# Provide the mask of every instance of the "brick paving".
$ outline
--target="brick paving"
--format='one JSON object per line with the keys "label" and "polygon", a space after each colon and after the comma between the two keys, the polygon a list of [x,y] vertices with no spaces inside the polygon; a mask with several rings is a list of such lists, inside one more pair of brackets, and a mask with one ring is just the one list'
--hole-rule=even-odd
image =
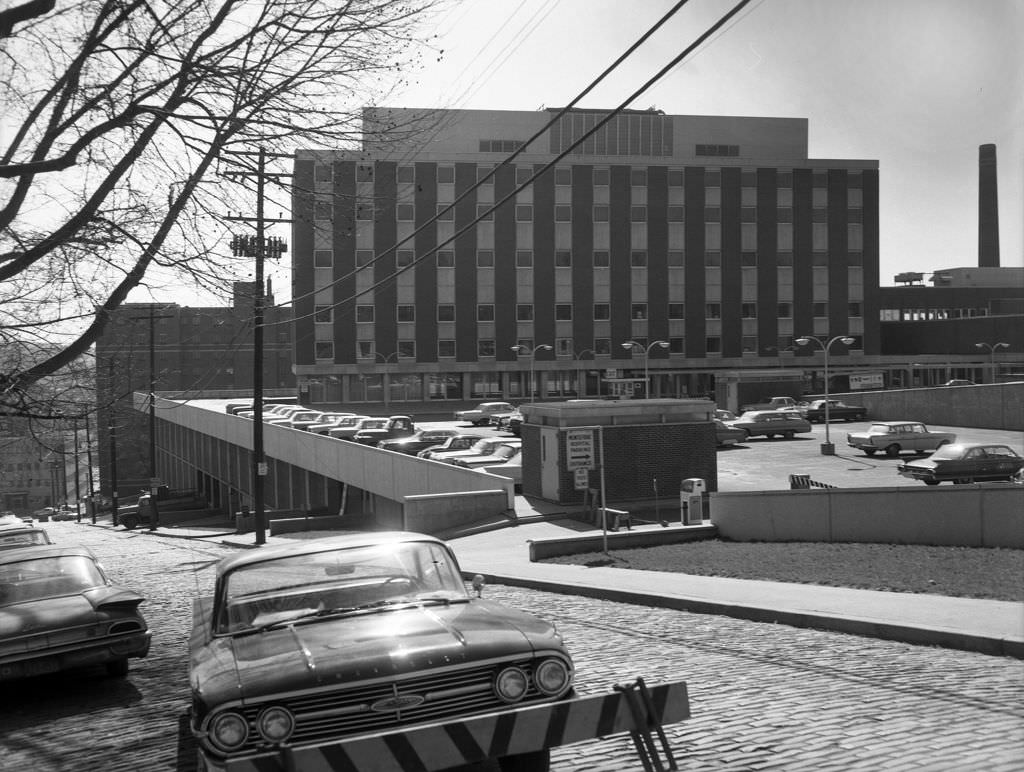
{"label": "brick paving", "polygon": [[[592,695],[641,674],[650,684],[684,679],[689,685],[692,719],[665,728],[681,770],[941,770],[1010,772],[1024,769],[1024,661],[748,621],[651,608],[490,584],[485,596],[556,620],[577,660],[579,692]],[[235,550],[207,542],[165,538],[67,523],[47,525],[56,543],[84,543],[97,553],[113,578],[147,595],[143,609],[155,634],[150,658],[134,661],[127,679],[110,679],[97,670],[0,686],[0,770],[103,770],[110,771],[191,770],[191,755],[180,748],[179,721],[187,706],[187,642],[192,597],[211,586],[211,562]],[[553,756],[555,770],[618,772],[643,769],[627,736],[556,749]]]}

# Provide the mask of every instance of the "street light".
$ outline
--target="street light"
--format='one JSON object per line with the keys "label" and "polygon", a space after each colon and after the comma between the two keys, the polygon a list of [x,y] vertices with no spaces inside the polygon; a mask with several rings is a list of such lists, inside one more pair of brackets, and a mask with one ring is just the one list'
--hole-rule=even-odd
{"label": "street light", "polygon": [[847,336],[835,336],[826,343],[814,336],[804,336],[794,340],[797,345],[805,346],[814,341],[824,352],[824,388],[825,410],[825,442],[821,447],[821,455],[834,455],[834,446],[830,441],[829,425],[830,417],[829,388],[829,356],[831,346],[839,340],[848,347],[855,342],[854,338]]}
{"label": "street light", "polygon": [[982,342],[974,344],[976,348],[988,350],[990,355],[990,361],[992,372],[992,382],[996,383],[996,375],[995,352],[1001,348],[1009,348],[1010,344],[1003,342],[999,342],[992,344]]}
{"label": "street light", "polygon": [[512,346],[511,349],[519,354],[525,353],[529,353],[531,357],[530,378],[529,384],[530,388],[530,399],[532,399],[535,389],[534,377],[536,356],[536,352],[542,350],[549,351],[553,350],[553,346],[548,344],[539,344],[531,350],[527,346],[519,345]]}
{"label": "street light", "polygon": [[666,350],[670,345],[669,341],[659,340],[654,341],[645,348],[638,342],[631,340],[620,344],[624,349],[629,350],[640,349],[644,351],[644,374],[645,398],[650,398],[649,365],[649,353],[656,345]]}
{"label": "street light", "polygon": [[[381,384],[383,395],[383,404],[385,412],[388,412],[390,401],[390,378],[388,373],[382,371],[381,376]],[[395,363],[397,364],[398,351],[386,355],[374,351],[375,363],[377,357],[380,357],[383,364],[388,364],[391,357],[395,357]]]}

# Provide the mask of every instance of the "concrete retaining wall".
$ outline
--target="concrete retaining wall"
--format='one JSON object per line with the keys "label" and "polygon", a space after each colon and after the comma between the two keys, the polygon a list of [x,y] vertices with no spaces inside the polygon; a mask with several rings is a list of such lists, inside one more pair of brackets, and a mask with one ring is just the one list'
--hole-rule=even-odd
{"label": "concrete retaining wall", "polygon": [[[702,525],[614,532],[607,534],[608,549],[621,549],[640,548],[708,539],[716,537],[716,530],[713,525]],[[570,537],[534,540],[529,543],[529,555],[531,562],[559,556],[602,551],[604,547],[605,534],[578,534]]]}
{"label": "concrete retaining wall", "polygon": [[851,489],[821,489],[740,493],[713,493],[710,497],[711,520],[722,538],[738,541],[784,541],[857,542],[951,546],[1024,548],[1024,486],[1001,483],[979,483],[959,486],[929,487],[898,487]]}
{"label": "concrete retaining wall", "polygon": [[[392,527],[420,533],[433,534],[455,527],[472,523],[509,512],[507,504],[507,493],[503,490],[494,490],[405,496],[403,503],[403,509],[400,523],[396,522]],[[376,520],[381,523],[380,512]]]}

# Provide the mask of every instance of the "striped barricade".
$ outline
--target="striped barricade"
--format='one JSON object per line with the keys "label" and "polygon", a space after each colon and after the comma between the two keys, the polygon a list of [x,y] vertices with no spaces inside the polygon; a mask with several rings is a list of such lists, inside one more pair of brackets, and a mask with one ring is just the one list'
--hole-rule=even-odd
{"label": "striped barricade", "polygon": [[647,736],[662,725],[684,720],[690,717],[688,695],[685,682],[645,687],[640,680],[647,715],[645,721],[637,713],[637,702],[633,688],[616,687],[615,692],[424,725],[413,726],[385,733],[359,735],[312,746],[284,746],[276,751],[227,761],[227,772],[276,772],[280,770],[311,772],[429,772],[514,754],[527,753],[626,732]]}

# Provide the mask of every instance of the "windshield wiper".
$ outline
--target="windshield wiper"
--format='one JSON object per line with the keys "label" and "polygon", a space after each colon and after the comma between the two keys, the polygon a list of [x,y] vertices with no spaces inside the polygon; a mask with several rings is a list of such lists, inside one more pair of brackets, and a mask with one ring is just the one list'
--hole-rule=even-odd
{"label": "windshield wiper", "polygon": [[467,598],[452,599],[447,597],[436,596],[419,598],[400,598],[384,599],[356,606],[318,609],[300,609],[263,615],[267,618],[258,625],[238,631],[238,634],[249,634],[262,632],[288,625],[325,618],[336,617],[369,610],[412,606],[433,605],[450,605],[457,602],[469,602]]}

